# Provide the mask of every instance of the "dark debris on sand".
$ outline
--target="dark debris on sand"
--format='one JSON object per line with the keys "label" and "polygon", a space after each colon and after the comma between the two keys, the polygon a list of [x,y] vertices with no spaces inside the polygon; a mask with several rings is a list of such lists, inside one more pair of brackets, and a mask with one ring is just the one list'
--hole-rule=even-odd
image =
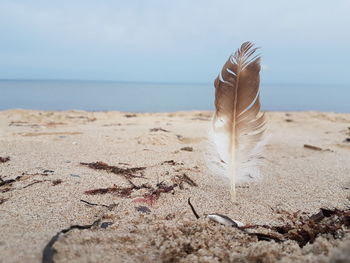
{"label": "dark debris on sand", "polygon": [[57,242],[61,235],[65,234],[74,229],[82,230],[87,229],[89,229],[100,224],[101,219],[98,219],[89,225],[73,225],[68,228],[62,230],[52,237],[45,247],[43,251],[42,258],[42,263],[54,263],[54,256],[57,252],[58,251],[54,248],[54,244]]}
{"label": "dark debris on sand", "polygon": [[[344,210],[340,210],[336,209],[332,210],[322,208],[319,212],[310,216],[300,215],[299,213],[289,214],[288,223],[280,226],[269,226],[265,225],[261,226],[257,225],[251,225],[244,227],[244,229],[265,228],[280,236],[281,237],[275,236],[281,241],[279,242],[290,240],[296,241],[301,248],[309,243],[312,244],[318,236],[325,234],[331,235],[335,239],[339,239],[343,238],[350,227],[350,209]],[[255,232],[250,234],[256,235],[261,233]]]}
{"label": "dark debris on sand", "polygon": [[145,167],[124,168],[123,168],[115,166],[111,166],[106,163],[102,162],[95,162],[87,163],[81,162],[80,164],[88,167],[95,170],[102,170],[119,175],[121,175],[128,179],[140,177],[143,177],[143,171],[147,168]]}
{"label": "dark debris on sand", "polygon": [[5,202],[9,199],[4,198],[0,198],[0,204],[6,203]]}
{"label": "dark debris on sand", "polygon": [[188,147],[183,147],[179,150],[184,151],[193,152],[193,147],[190,147],[186,146]]}
{"label": "dark debris on sand", "polygon": [[9,161],[10,161],[10,157],[0,157],[0,163],[5,163]]}
{"label": "dark debris on sand", "polygon": [[[318,237],[322,235],[329,235],[336,239],[342,239],[346,233],[349,233],[350,225],[350,209],[343,210],[335,209],[331,210],[329,209],[321,208],[319,212],[310,216],[306,216],[306,213],[302,213],[298,211],[294,213],[284,212],[287,217],[287,223],[278,226],[260,225],[248,225],[240,227],[236,224],[231,226],[240,230],[249,236],[256,237],[258,241],[274,241],[278,243],[290,240],[296,241],[301,248],[309,243],[312,244],[316,239]],[[198,220],[200,217],[191,203],[188,197],[188,203],[192,212]],[[233,220],[224,215],[219,215],[223,218],[233,221]],[[261,232],[263,230],[268,230],[268,232],[265,231]],[[215,220],[213,221],[220,222]]]}
{"label": "dark debris on sand", "polygon": [[183,190],[183,184],[186,183],[191,186],[198,186],[188,175],[184,174],[176,176],[172,179],[173,183],[169,184],[165,183],[164,181],[156,184],[155,186],[145,183],[138,186],[129,179],[128,181],[130,185],[125,187],[114,185],[111,187],[103,188],[99,188],[85,191],[85,194],[89,195],[108,194],[114,194],[120,197],[125,198],[131,198],[131,194],[136,191],[143,189],[146,189],[146,193],[142,194],[142,197],[134,199],[134,202],[144,203],[147,204],[152,205],[160,198],[161,194],[168,193],[174,193],[174,190],[178,187]]}
{"label": "dark debris on sand", "polygon": [[165,132],[169,132],[169,131],[165,129],[158,127],[160,128],[154,128],[150,129],[150,132],[160,132],[158,131]]}
{"label": "dark debris on sand", "polygon": [[129,118],[137,117],[137,115],[135,114],[125,114],[124,117]]}

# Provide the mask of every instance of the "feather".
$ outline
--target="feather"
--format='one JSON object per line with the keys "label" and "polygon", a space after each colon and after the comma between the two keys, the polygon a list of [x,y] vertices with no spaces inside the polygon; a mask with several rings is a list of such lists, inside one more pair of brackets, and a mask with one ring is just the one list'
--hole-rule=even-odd
{"label": "feather", "polygon": [[231,55],[223,67],[221,72],[214,82],[215,90],[215,103],[216,111],[213,120],[212,133],[215,146],[222,165],[225,169],[224,175],[230,179],[230,188],[232,200],[235,200],[236,190],[235,192],[236,179],[242,180],[246,177],[254,177],[258,172],[258,165],[266,122],[264,114],[260,112],[259,86],[260,80],[259,74],[260,70],[260,56],[255,54],[257,49],[249,42],[245,42],[241,46],[233,55]]}

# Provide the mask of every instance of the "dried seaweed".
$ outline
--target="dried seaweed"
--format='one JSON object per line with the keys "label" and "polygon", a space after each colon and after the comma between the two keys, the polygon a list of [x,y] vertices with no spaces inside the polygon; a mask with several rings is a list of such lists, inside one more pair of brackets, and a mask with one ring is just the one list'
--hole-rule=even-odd
{"label": "dried seaweed", "polygon": [[186,173],[184,173],[180,176],[181,175],[177,175],[177,179],[178,177],[181,181],[179,182],[184,182],[190,185],[191,186],[196,187],[199,185],[191,179]]}
{"label": "dried seaweed", "polygon": [[305,246],[308,243],[313,243],[316,238],[317,237],[322,234],[329,234],[336,238],[341,238],[344,234],[344,227],[349,228],[350,226],[350,209],[346,210],[340,210],[336,209],[332,210],[326,209],[320,209],[320,212],[313,215],[306,219],[296,220],[293,226],[287,225],[280,227],[275,227],[274,230],[280,233],[284,233],[284,236],[288,239],[296,241],[299,245],[301,247]]}
{"label": "dried seaweed", "polygon": [[144,177],[143,171],[147,168],[145,167],[123,168],[122,168],[115,166],[111,166],[106,163],[102,162],[98,162],[86,163],[82,162],[79,164],[86,166],[87,166],[92,169],[98,170],[102,170],[119,175],[121,175],[128,179],[135,178]]}
{"label": "dried seaweed", "polygon": [[[134,203],[135,202],[145,203],[149,205],[153,205],[157,199],[158,200],[162,193],[173,193],[173,191],[176,187],[183,188],[183,183],[187,183],[191,186],[198,186],[188,175],[184,174],[172,179],[174,184],[168,185],[163,182],[157,183],[155,187],[148,184],[137,185],[132,182],[130,177],[126,177],[130,185],[131,186],[126,187],[122,187],[117,185],[113,185],[112,187],[102,188],[93,189],[85,191],[85,194],[91,195],[104,194],[114,194],[120,197],[126,198],[130,198],[133,192],[142,189],[147,189],[148,191],[142,195],[142,197],[134,199]],[[86,165],[94,169],[101,169],[109,171],[113,171],[119,167],[109,166],[104,163],[98,162],[96,163],[81,163],[82,165]],[[123,169],[123,172],[127,171],[128,173],[137,171],[145,169],[145,167],[141,167],[139,168],[129,168]],[[162,162],[162,164],[176,165],[179,164],[173,160]],[[132,176],[135,177],[142,177],[140,176]]]}
{"label": "dried seaweed", "polygon": [[[317,237],[323,234],[328,234],[332,236],[336,239],[344,237],[344,229],[350,227],[350,209],[346,210],[339,210],[335,209],[333,210],[325,209],[321,208],[319,212],[310,216],[306,218],[299,217],[298,213],[290,214],[290,222],[284,225],[280,226],[249,226],[249,228],[256,227],[263,227],[277,233],[281,234],[285,240],[292,240],[297,242],[300,247],[304,247],[307,243],[313,243]],[[253,234],[259,234],[258,232]]]}
{"label": "dried seaweed", "polygon": [[74,229],[82,230],[91,228],[98,225],[100,223],[101,219],[98,219],[89,225],[73,225],[68,228],[62,230],[52,237],[45,247],[43,251],[42,258],[42,263],[54,263],[54,259],[53,258],[54,256],[57,252],[57,250],[53,247],[56,241],[58,241],[58,240],[61,235],[66,233]]}
{"label": "dried seaweed", "polygon": [[120,197],[126,198],[130,198],[133,191],[143,189],[148,189],[148,192],[142,195],[142,197],[134,199],[134,202],[139,202],[148,204],[153,205],[159,198],[162,193],[168,193],[173,191],[178,184],[167,185],[163,182],[157,184],[156,187],[153,187],[148,184],[143,184],[139,186],[135,185],[133,182],[129,181],[131,185],[130,187],[122,187],[115,185],[112,187],[95,189],[91,190],[85,191],[85,194],[92,195],[103,194],[107,194],[109,193],[118,195]]}
{"label": "dried seaweed", "polygon": [[[288,223],[279,226],[259,225],[252,225],[240,226],[237,224],[231,224],[231,226],[236,228],[248,235],[255,237],[260,241],[268,241],[283,242],[289,240],[296,241],[301,248],[309,243],[313,243],[317,237],[324,234],[331,235],[335,239],[343,238],[350,227],[350,209],[344,210],[333,209],[333,210],[321,208],[319,212],[308,217],[300,216],[300,214],[306,214],[299,211],[292,213],[286,213],[288,217]],[[192,211],[197,219],[200,218],[191,203],[189,197],[188,202]],[[260,229],[263,228],[269,231],[269,233],[262,233],[257,231],[251,232],[251,229]],[[230,220],[233,221],[229,217],[223,216]],[[220,222],[215,220],[213,221]]]}
{"label": "dried seaweed", "polygon": [[133,187],[120,187],[116,185],[112,186],[114,187],[103,188],[99,188],[85,191],[85,194],[92,195],[103,194],[112,193],[117,195],[121,197],[130,197],[131,192],[132,194]]}
{"label": "dried seaweed", "polygon": [[153,189],[148,193],[144,194],[143,197],[146,202],[148,201],[149,204],[152,205],[157,201],[162,193],[168,193],[173,191],[176,186],[177,188],[178,184],[167,185],[163,182],[162,182],[158,184],[157,184],[155,189]]}
{"label": "dried seaweed", "polygon": [[[12,186],[14,182],[24,181],[34,176],[39,176],[37,175],[44,176],[48,176],[48,175],[53,173],[55,171],[49,170],[43,170],[45,171],[31,174],[24,172],[19,176],[18,175],[15,179],[11,179],[3,180],[0,176],[0,187],[4,186],[8,186],[8,187],[1,189],[0,192],[5,193],[3,192],[7,192],[13,189]],[[38,183],[50,181],[52,180],[34,180],[34,181],[23,187],[20,189],[24,189]]]}
{"label": "dried seaweed", "polygon": [[[244,229],[259,228],[264,228],[273,232],[269,235],[272,240],[278,239],[281,241],[292,240],[297,242],[300,247],[304,247],[307,243],[313,243],[317,237],[323,234],[329,234],[335,239],[344,237],[344,228],[350,228],[350,210],[337,210],[321,209],[318,213],[311,215],[310,217],[304,218],[298,216],[298,212],[289,215],[290,222],[284,225],[279,226],[257,225],[252,225],[244,227]],[[261,238],[264,233],[248,233],[250,234]],[[274,236],[274,232],[283,236],[283,240],[277,236]],[[260,240],[265,240],[264,238]]]}
{"label": "dried seaweed", "polygon": [[134,190],[145,189],[153,189],[150,185],[146,184],[143,184],[139,186],[135,185],[132,181],[129,180],[129,183],[132,185],[128,187],[122,187],[115,185],[113,187],[103,188],[94,189],[86,191],[85,190],[85,194],[92,195],[102,194],[106,194],[110,193],[115,194],[120,197],[129,198],[130,198],[130,196]]}
{"label": "dried seaweed", "polygon": [[5,163],[9,161],[10,161],[10,157],[0,157],[0,163]]}

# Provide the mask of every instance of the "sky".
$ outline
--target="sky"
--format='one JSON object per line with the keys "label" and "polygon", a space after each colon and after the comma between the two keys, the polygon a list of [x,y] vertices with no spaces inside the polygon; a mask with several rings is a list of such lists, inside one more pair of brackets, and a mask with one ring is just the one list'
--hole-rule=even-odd
{"label": "sky", "polygon": [[325,1],[321,0],[295,0],[291,1],[271,0],[258,1],[212,0],[179,0],[175,1],[157,0],[104,1],[82,0],[21,0],[0,0],[0,79],[65,79],[184,83],[211,83],[218,73],[229,55],[239,47],[242,42],[249,40],[261,47],[262,61],[262,83],[291,83],[335,85],[349,85],[350,61],[350,0]]}

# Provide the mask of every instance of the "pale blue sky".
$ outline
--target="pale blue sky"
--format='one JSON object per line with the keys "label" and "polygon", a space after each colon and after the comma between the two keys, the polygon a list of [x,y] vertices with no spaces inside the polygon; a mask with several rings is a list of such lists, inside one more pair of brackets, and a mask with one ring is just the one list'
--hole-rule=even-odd
{"label": "pale blue sky", "polygon": [[250,40],[262,47],[263,61],[262,81],[266,83],[286,83],[349,84],[350,66],[350,0],[321,1],[317,0],[295,0],[291,1],[271,0],[258,1],[208,0],[179,0],[175,1],[157,0],[132,1],[52,0],[0,0],[0,79],[86,79],[131,81],[208,83],[213,81],[230,53],[234,51],[243,41]]}

